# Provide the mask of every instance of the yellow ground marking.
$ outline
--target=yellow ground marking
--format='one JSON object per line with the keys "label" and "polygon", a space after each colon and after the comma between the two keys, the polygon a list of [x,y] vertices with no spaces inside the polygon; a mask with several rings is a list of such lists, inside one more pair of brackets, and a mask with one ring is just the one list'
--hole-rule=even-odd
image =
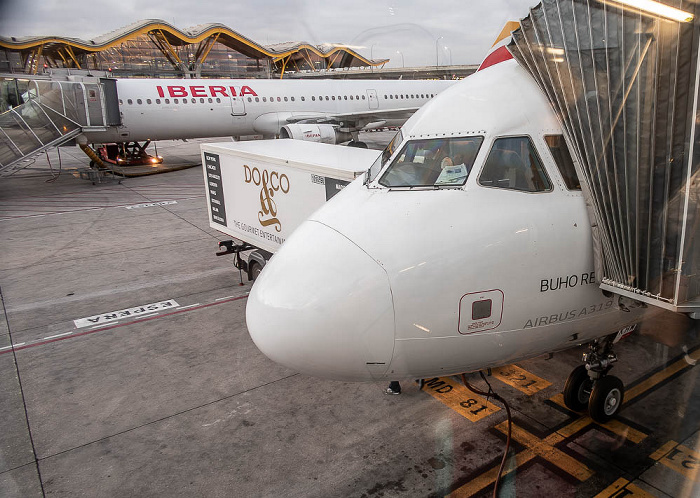
{"label": "yellow ground marking", "polygon": [[[685,471],[691,470],[686,467],[694,463],[693,480],[698,477],[697,469],[700,464],[699,454],[685,447],[676,453],[677,442],[669,442],[650,456],[657,461],[665,456],[679,459],[681,468],[686,463]],[[688,364],[684,357],[628,391],[625,395],[626,402],[642,394],[647,390],[685,368]],[[473,479],[468,483],[453,492],[449,497],[459,497],[472,496],[495,482],[497,475],[499,464]],[[582,416],[541,441],[546,449],[547,445],[558,451],[552,446],[573,435],[593,423],[589,416]],[[615,420],[614,420],[602,425],[616,434],[625,436],[636,444],[648,436]],[[533,448],[529,447],[516,455],[516,464],[515,469],[504,471],[504,476],[538,455]],[[624,495],[599,495],[603,496],[627,496],[629,491],[646,494],[635,494],[631,496],[652,496],[632,484],[627,484]],[[588,474],[588,478],[594,473],[588,467],[573,459],[574,465],[572,470],[577,470],[581,476]],[[563,400],[563,396],[560,392],[549,400],[566,408]],[[689,355],[693,360],[700,360],[700,348]],[[495,427],[507,434],[507,421]],[[562,468],[558,463],[544,456],[539,455]],[[528,433],[533,442],[539,442],[536,437]],[[673,469],[671,462],[660,461]],[[522,432],[527,432],[519,428],[518,434],[522,437]],[[680,462],[681,456],[691,457]],[[558,453],[568,457],[564,452]]]}
{"label": "yellow ground marking", "polygon": [[503,367],[492,369],[492,375],[499,380],[509,385],[530,396],[550,386],[551,382],[541,378],[515,365],[512,365]]}
{"label": "yellow ground marking", "polygon": [[623,478],[620,478],[607,488],[595,496],[595,498],[625,498],[629,497],[636,498],[654,498],[654,495],[647,492]]}
{"label": "yellow ground marking", "polygon": [[700,481],[700,454],[692,449],[682,445],[680,445],[673,441],[670,441],[649,456],[656,461],[681,474],[686,478],[695,481]]}
{"label": "yellow ground marking", "polygon": [[[689,365],[685,358],[681,358],[671,365],[663,370],[658,372],[639,384],[631,388],[625,392],[625,404],[648,390],[657,384],[665,380],[685,368],[689,366]],[[700,349],[697,350],[687,355],[694,360],[700,360]]]}
{"label": "yellow ground marking", "polygon": [[674,441],[669,441],[649,456],[654,460],[659,460],[665,455],[678,445],[678,443]]}
{"label": "yellow ground marking", "polygon": [[[504,470],[504,476],[536,457],[538,455],[583,482],[595,473],[581,462],[554,447],[554,445],[562,441],[568,437],[558,433],[554,433],[542,440],[514,424],[512,428],[512,438],[528,448],[516,454],[516,464],[514,469]],[[473,479],[449,495],[451,498],[472,496],[495,482],[497,476],[499,464]],[[496,426],[495,428],[507,435],[507,420]],[[578,429],[570,432],[575,433]]]}
{"label": "yellow ground marking", "polygon": [[[647,437],[647,435],[617,420],[614,419],[604,424],[597,424],[620,436],[625,437],[633,443],[638,444]],[[562,433],[563,430],[571,428],[576,424],[580,427],[573,431],[570,435],[584,428],[589,425],[594,423],[592,419],[587,415],[583,416],[575,422],[557,432]],[[568,409],[564,403],[563,399],[563,395],[560,393],[550,398],[551,401],[563,407]]]}
{"label": "yellow ground marking", "polygon": [[[455,498],[470,497],[492,484],[496,481],[498,470],[500,465],[500,461],[499,464],[488,471],[474,478],[470,482],[459,488],[450,494],[448,498]],[[509,468],[507,461],[506,466],[503,472],[504,477],[537,456],[534,451],[530,449],[525,449],[516,455],[516,466]]]}
{"label": "yellow ground marking", "polygon": [[[542,439],[538,438],[519,426],[512,424],[512,438],[526,446],[538,455],[581,481],[585,481],[595,473],[584,464],[578,461],[573,457],[554,447],[554,445],[559,443],[565,439],[565,437],[556,432]],[[496,426],[496,428],[507,435],[507,421]]]}
{"label": "yellow ground marking", "polygon": [[471,421],[476,422],[500,410],[500,407],[493,404],[482,397],[473,393],[461,384],[453,379],[445,377],[440,378],[426,379],[423,389],[436,399]]}

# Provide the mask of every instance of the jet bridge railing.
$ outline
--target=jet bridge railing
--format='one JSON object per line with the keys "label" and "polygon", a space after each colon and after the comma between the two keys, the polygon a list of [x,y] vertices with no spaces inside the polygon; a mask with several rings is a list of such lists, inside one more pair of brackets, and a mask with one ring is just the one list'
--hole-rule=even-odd
{"label": "jet bridge railing", "polygon": [[594,0],[542,0],[521,23],[508,47],[515,58],[535,79],[547,97],[565,129],[566,140],[574,158],[589,209],[594,238],[596,270],[605,289],[676,311],[700,312],[700,134],[698,104],[700,69],[698,48],[700,4],[688,1],[675,2],[675,6],[688,13],[693,22],[674,21],[644,12]]}
{"label": "jet bridge railing", "polygon": [[0,176],[6,176],[22,168],[31,156],[49,148],[63,144],[84,131],[104,130],[107,126],[120,124],[117,104],[116,87],[114,80],[104,80],[100,82],[84,82],[35,80],[29,82],[26,92],[22,95],[24,103],[0,115]]}

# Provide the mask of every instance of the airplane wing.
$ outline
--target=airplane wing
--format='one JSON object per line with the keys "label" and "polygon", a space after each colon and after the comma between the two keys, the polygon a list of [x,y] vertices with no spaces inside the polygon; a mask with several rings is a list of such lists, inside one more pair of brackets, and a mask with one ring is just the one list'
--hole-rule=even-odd
{"label": "airplane wing", "polygon": [[301,124],[305,123],[326,124],[336,125],[355,130],[361,129],[368,124],[375,122],[400,119],[406,120],[414,113],[418,110],[418,107],[405,108],[388,110],[370,110],[359,112],[331,114],[322,114],[318,113],[310,114],[294,114],[286,119],[288,124]]}

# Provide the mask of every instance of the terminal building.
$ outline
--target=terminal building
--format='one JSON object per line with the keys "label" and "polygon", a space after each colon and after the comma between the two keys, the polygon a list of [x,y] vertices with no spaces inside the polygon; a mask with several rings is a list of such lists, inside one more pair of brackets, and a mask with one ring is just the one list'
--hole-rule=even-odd
{"label": "terminal building", "polygon": [[182,30],[162,20],[150,19],[136,22],[128,26],[88,40],[68,37],[43,36],[21,37],[0,37],[0,73],[35,75],[65,69],[111,72],[114,76],[156,78],[160,77],[265,78],[282,77],[286,72],[301,73],[353,70],[370,73],[371,69],[383,67],[389,59],[369,60],[348,47],[334,44],[312,45],[305,42],[293,42],[271,45],[262,45],[220,23],[203,24]]}

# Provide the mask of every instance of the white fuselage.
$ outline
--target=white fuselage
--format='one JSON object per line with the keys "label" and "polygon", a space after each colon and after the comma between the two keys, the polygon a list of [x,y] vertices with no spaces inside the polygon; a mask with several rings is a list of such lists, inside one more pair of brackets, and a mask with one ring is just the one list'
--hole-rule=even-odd
{"label": "white fuselage", "polygon": [[[640,319],[641,311],[621,312],[616,298],[604,296],[595,277],[590,224],[581,190],[568,190],[544,137],[563,133],[544,96],[524,70],[511,60],[482,71],[447,90],[415,114],[402,129],[403,139],[387,166],[413,141],[444,137],[481,137],[481,145],[465,185],[454,188],[390,188],[380,185],[381,173],[367,186],[359,178],[303,223],[268,264],[253,287],[247,306],[247,323],[254,342],[271,359],[303,373],[344,380],[364,380],[429,377],[483,369],[574,346],[611,333]],[[536,192],[500,188],[479,177],[497,138],[529,137],[551,183],[548,190]]]}
{"label": "white fuselage", "polygon": [[[361,128],[376,122],[383,126],[399,126],[418,108],[454,82],[434,80],[332,80],[314,81],[292,80],[154,79],[119,79],[117,86],[122,125],[103,132],[85,132],[89,142],[116,142],[230,136],[236,137],[259,134],[268,137],[278,136],[282,126],[295,122],[300,117],[311,118],[338,117],[347,123],[357,124]],[[406,110],[406,114],[394,113],[390,119],[382,118],[382,112]]]}

